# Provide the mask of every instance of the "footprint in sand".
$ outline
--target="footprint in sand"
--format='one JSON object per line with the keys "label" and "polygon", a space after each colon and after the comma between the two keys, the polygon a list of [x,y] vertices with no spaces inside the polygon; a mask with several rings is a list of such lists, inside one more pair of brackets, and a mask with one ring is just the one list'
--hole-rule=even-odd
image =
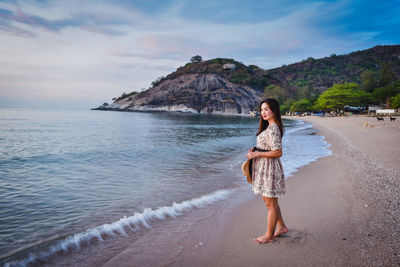
{"label": "footprint in sand", "polygon": [[291,243],[292,244],[301,244],[305,242],[307,234],[303,231],[295,229],[291,229],[288,233],[281,236],[280,239],[282,239],[282,241]]}

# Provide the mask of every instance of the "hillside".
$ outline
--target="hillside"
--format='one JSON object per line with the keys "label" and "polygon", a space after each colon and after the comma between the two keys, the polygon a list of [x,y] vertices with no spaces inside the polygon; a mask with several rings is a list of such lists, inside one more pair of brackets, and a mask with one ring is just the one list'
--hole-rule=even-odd
{"label": "hillside", "polygon": [[280,81],[284,88],[294,87],[295,92],[299,87],[308,86],[314,92],[321,93],[334,84],[338,84],[346,82],[350,82],[361,83],[361,75],[365,70],[378,71],[380,66],[385,62],[389,65],[396,79],[400,79],[400,45],[394,45],[390,46],[376,46],[366,50],[354,52],[344,55],[332,55],[329,57],[318,59],[309,58],[300,62],[277,68],[265,71],[269,76]]}
{"label": "hillside", "polygon": [[[184,66],[178,68],[176,72],[171,73],[164,78],[160,79],[160,82],[173,79],[186,74],[215,74],[224,79],[236,84],[249,86],[262,93],[265,87],[271,84],[282,85],[280,81],[273,77],[257,66],[253,65],[246,66],[242,63],[231,59],[217,58],[215,59],[194,63],[188,63]],[[223,68],[224,64],[235,64],[235,70]]]}
{"label": "hillside", "polygon": [[269,70],[265,70],[254,65],[247,66],[232,59],[217,58],[205,61],[199,61],[188,63],[165,77],[161,77],[152,83],[152,87],[137,94],[132,93],[124,94],[110,105],[106,103],[96,109],[107,110],[146,111],[178,111],[200,113],[246,114],[257,106],[258,102],[264,97],[276,97],[281,102],[299,98],[301,93],[307,91],[308,95],[319,94],[333,85],[348,82],[354,82],[360,84],[362,73],[367,70],[377,72],[384,62],[388,65],[395,79],[400,79],[400,45],[392,45],[390,46],[376,46],[367,50],[359,51],[344,55],[333,55],[319,59],[309,58],[300,62]]}

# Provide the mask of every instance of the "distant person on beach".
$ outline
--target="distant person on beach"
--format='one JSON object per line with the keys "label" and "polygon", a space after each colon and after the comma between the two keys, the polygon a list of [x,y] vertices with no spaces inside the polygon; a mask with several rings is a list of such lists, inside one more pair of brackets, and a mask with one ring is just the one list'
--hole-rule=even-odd
{"label": "distant person on beach", "polygon": [[247,152],[247,159],[253,159],[252,170],[252,189],[254,193],[262,196],[268,210],[268,222],[266,234],[253,239],[259,243],[267,243],[275,241],[275,238],[288,232],[288,229],[284,223],[280,208],[278,204],[278,197],[285,195],[285,185],[283,168],[280,159],[282,155],[282,146],[283,126],[281,118],[279,102],[271,97],[261,102],[260,107],[260,121],[257,136],[257,144],[256,149],[252,148]]}

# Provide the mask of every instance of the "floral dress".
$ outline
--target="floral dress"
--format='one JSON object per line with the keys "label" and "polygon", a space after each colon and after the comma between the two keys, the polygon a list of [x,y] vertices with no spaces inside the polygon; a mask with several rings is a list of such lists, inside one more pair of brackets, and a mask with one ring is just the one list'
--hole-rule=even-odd
{"label": "floral dress", "polygon": [[[254,193],[273,198],[285,195],[285,187],[283,167],[279,158],[268,158],[260,157],[258,158],[254,158],[252,167],[253,179],[252,188]],[[257,148],[273,151],[282,149],[281,133],[277,124],[271,124],[257,136]]]}

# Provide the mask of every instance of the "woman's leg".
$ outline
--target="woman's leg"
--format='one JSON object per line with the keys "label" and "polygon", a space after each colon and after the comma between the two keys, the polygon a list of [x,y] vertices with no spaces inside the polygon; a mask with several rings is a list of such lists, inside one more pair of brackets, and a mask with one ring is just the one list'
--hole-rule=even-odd
{"label": "woman's leg", "polygon": [[278,209],[279,207],[277,202],[277,198],[273,198],[265,197],[263,195],[263,199],[268,209],[268,220],[267,218],[268,223],[267,227],[267,231],[264,235],[254,239],[256,241],[260,243],[264,243],[273,242],[274,240],[274,233],[275,229],[278,219]]}
{"label": "woman's leg", "polygon": [[285,224],[283,220],[283,219],[279,205],[277,199],[277,209],[278,217],[277,224],[277,228],[274,234],[274,237],[277,237],[288,232],[288,229]]}

